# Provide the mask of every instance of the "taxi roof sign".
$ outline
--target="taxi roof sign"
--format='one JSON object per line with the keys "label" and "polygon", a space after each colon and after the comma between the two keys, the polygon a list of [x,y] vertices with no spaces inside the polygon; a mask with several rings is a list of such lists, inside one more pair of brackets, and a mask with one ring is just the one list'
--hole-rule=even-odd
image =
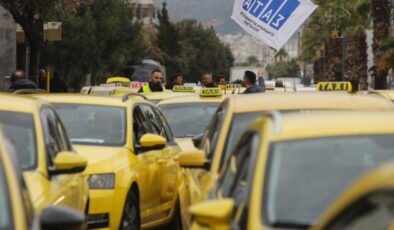
{"label": "taxi roof sign", "polygon": [[125,83],[130,83],[130,79],[129,79],[125,77],[114,76],[112,77],[107,78],[106,84],[107,83],[118,83],[120,82]]}
{"label": "taxi roof sign", "polygon": [[227,90],[231,90],[240,89],[241,87],[241,85],[239,84],[226,84],[224,88]]}
{"label": "taxi roof sign", "polygon": [[193,86],[187,86],[177,85],[173,87],[172,91],[175,92],[182,92],[191,93],[195,93],[196,90],[195,89]]}
{"label": "taxi roof sign", "polygon": [[352,92],[352,86],[350,82],[319,82],[316,87],[317,91],[345,91]]}
{"label": "taxi roof sign", "polygon": [[223,95],[223,93],[221,88],[202,88],[200,91],[200,96],[203,97],[218,97]]}

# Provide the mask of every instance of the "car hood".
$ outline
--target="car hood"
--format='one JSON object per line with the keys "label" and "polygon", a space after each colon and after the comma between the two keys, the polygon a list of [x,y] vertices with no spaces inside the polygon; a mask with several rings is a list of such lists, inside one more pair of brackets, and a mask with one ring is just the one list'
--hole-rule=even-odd
{"label": "car hood", "polygon": [[134,155],[130,150],[125,147],[110,147],[92,146],[78,145],[74,145],[74,147],[79,154],[84,157],[88,160],[88,166],[84,172],[85,174],[102,173],[113,172],[126,165],[130,163],[130,161]]}

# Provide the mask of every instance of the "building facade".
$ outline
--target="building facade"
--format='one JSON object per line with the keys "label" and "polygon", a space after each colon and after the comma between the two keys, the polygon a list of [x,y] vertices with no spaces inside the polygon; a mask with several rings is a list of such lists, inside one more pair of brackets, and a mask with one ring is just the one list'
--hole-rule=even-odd
{"label": "building facade", "polygon": [[157,10],[155,4],[153,0],[127,0],[134,8],[134,19],[142,23],[144,27],[145,32],[149,34],[154,34],[156,30],[156,26],[158,25],[158,20],[156,10]]}
{"label": "building facade", "polygon": [[13,19],[11,15],[4,8],[0,6],[0,89],[4,89],[5,85],[5,81],[4,77],[10,75],[10,73],[14,71],[16,67],[16,24]]}

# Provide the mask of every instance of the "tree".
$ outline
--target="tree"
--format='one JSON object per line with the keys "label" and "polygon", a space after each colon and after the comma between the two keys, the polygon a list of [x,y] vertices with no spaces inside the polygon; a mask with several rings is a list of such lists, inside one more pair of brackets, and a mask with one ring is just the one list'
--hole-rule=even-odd
{"label": "tree", "polygon": [[122,74],[124,67],[139,61],[148,55],[148,48],[143,36],[142,25],[133,21],[133,7],[121,0],[96,0],[92,5],[86,5],[79,8],[75,15],[70,15],[66,18],[62,18],[63,24],[63,40],[58,43],[46,46],[42,59],[43,63],[53,66],[63,77],[77,89],[87,81],[92,84],[100,82],[109,75],[114,74]]}
{"label": "tree", "polygon": [[286,50],[285,49],[281,49],[275,54],[275,58],[279,58],[279,61],[282,62],[284,58],[288,56],[288,54]]}
{"label": "tree", "polygon": [[358,90],[360,85],[361,90],[368,90],[368,85],[367,81],[368,77],[367,73],[368,71],[368,64],[367,45],[365,29],[369,28],[370,16],[370,0],[356,0],[354,1],[345,3],[345,12],[343,20],[345,21],[346,26],[345,30],[346,34],[346,55],[345,59],[346,75],[347,79],[351,82],[354,90]]}
{"label": "tree", "polygon": [[159,16],[160,24],[158,28],[157,42],[156,43],[159,49],[162,61],[166,67],[168,76],[172,76],[177,73],[182,73],[185,77],[187,81],[197,82],[203,72],[211,72],[214,74],[223,74],[228,75],[230,67],[232,67],[234,60],[230,48],[221,42],[213,28],[206,29],[201,24],[194,20],[183,20],[177,23],[172,23],[169,18],[165,2],[162,8],[159,12]]}
{"label": "tree", "polygon": [[389,37],[391,38],[386,39],[384,43],[383,42],[383,47],[386,51],[383,59],[379,64],[380,67],[384,69],[394,69],[394,39],[393,37]]}
{"label": "tree", "polygon": [[384,53],[383,42],[389,37],[391,7],[390,0],[372,0],[372,8],[371,15],[372,13],[373,31],[373,45],[372,45],[374,57],[375,70],[375,89],[387,89],[387,80],[386,78],[388,73],[388,69],[383,66],[379,65],[379,64],[384,57]]}
{"label": "tree", "polygon": [[249,66],[254,66],[258,65],[259,61],[257,57],[253,55],[252,55],[247,58],[247,62]]}
{"label": "tree", "polygon": [[66,11],[74,11],[82,3],[90,3],[92,0],[32,0],[28,1],[24,0],[0,0],[0,4],[7,10],[10,12],[16,22],[23,28],[28,45],[30,49],[29,63],[30,65],[29,77],[33,80],[37,81],[37,69],[38,71],[40,52],[42,47],[43,37],[43,23],[47,16],[55,11],[62,13]]}
{"label": "tree", "polygon": [[299,77],[300,68],[295,60],[292,60],[288,62],[282,61],[267,66],[267,71],[270,79],[283,78],[287,78],[292,77],[294,78]]}

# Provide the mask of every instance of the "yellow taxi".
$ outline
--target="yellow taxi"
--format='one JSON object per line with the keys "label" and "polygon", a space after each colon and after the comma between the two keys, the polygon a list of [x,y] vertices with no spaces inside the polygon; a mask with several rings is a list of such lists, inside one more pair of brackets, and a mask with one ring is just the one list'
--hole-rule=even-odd
{"label": "yellow taxi", "polygon": [[195,218],[191,229],[241,229],[306,229],[310,227],[330,204],[336,200],[339,196],[354,180],[367,171],[383,163],[394,159],[394,155],[392,149],[394,141],[394,122],[391,118],[394,112],[316,111],[281,112],[273,111],[259,116],[241,136],[236,146],[227,159],[216,186],[210,196],[217,199],[194,205],[189,209]]}
{"label": "yellow taxi", "polygon": [[[202,166],[196,165],[186,159],[181,158],[179,162],[182,167],[200,168],[207,169],[203,171],[194,169],[198,175],[191,178],[192,182],[187,182],[196,186],[189,186],[191,197],[187,198],[192,204],[206,198],[216,179],[221,168],[231,152],[234,148],[236,142],[249,123],[259,116],[263,112],[273,110],[287,111],[298,110],[330,110],[334,109],[339,110],[372,109],[390,110],[394,108],[392,103],[386,99],[364,95],[352,94],[336,92],[317,92],[279,93],[267,94],[239,95],[230,96],[224,100],[215,113],[203,137],[195,141],[199,149],[198,151],[186,152],[184,154],[191,158],[201,159],[206,158],[208,163]],[[185,211],[183,217],[185,221],[190,223],[190,215]]]}
{"label": "yellow taxi", "polygon": [[131,82],[129,78],[116,76],[112,76],[114,77],[109,77],[106,82],[108,84],[117,84],[121,86],[129,87]]}
{"label": "yellow taxi", "polygon": [[[199,135],[202,135],[207,127],[212,116],[215,112],[219,105],[224,99],[222,91],[215,88],[205,88],[201,90],[199,95],[177,97],[161,101],[158,106],[165,116],[176,138],[177,143],[178,143],[183,151],[187,151],[196,150],[192,142],[192,138]],[[182,88],[175,86],[172,92],[185,92],[182,86]],[[195,92],[193,86],[188,89],[191,93]]]}
{"label": "yellow taxi", "polygon": [[71,141],[77,150],[88,159],[89,165],[86,170],[90,191],[89,228],[118,229],[134,229],[160,226],[170,224],[175,230],[179,219],[179,212],[177,188],[180,183],[180,169],[175,159],[180,150],[164,117],[157,107],[137,95],[129,98],[126,94],[122,98],[85,95],[60,94],[58,95],[44,95],[40,96],[49,101],[56,109],[69,133]]}
{"label": "yellow taxi", "polygon": [[54,206],[48,207],[43,210],[41,216],[37,213],[32,204],[18,160],[18,158],[15,153],[15,150],[9,141],[3,135],[0,131],[0,216],[0,228],[5,230],[12,229],[24,230],[45,229],[83,229],[85,225],[85,219],[84,215],[69,208]]}
{"label": "yellow taxi", "polygon": [[356,181],[321,217],[310,230],[315,230],[354,229],[366,229],[370,230],[379,229],[386,229],[390,230],[394,229],[394,213],[393,209],[394,201],[394,163],[388,163],[372,170]]}
{"label": "yellow taxi", "polygon": [[45,101],[41,100],[1,94],[0,97],[0,121],[3,125],[3,130],[5,135],[15,147],[16,153],[22,168],[29,192],[35,208],[39,211],[49,205],[62,205],[71,207],[83,213],[85,213],[89,206],[87,178],[81,173],[85,170],[88,161],[83,157],[75,153],[70,142],[62,123],[53,107]]}

